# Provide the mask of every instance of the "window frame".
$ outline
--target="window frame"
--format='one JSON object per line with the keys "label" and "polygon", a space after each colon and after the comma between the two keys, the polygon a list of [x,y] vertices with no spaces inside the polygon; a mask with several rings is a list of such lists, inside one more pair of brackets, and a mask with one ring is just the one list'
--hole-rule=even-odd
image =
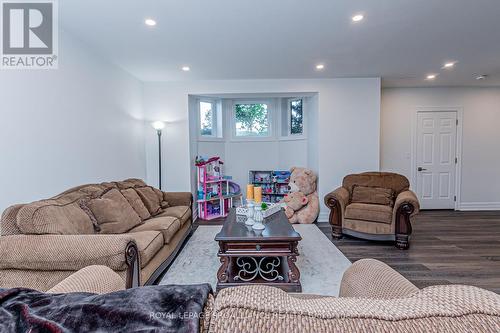
{"label": "window frame", "polygon": [[[219,106],[219,102],[215,99],[205,98],[197,98],[197,125],[198,141],[219,141],[223,140],[223,126],[219,126],[219,114],[218,110]],[[203,135],[201,132],[201,103],[210,103],[212,106],[212,134],[208,135]]]}
{"label": "window frame", "polygon": [[[287,135],[280,138],[283,140],[302,140],[307,138],[307,118],[305,110],[305,98],[300,96],[289,98],[287,100],[287,118],[286,116],[287,122],[286,126],[287,128]],[[291,134],[291,121],[292,113],[291,102],[299,99],[302,100],[302,134]]]}
{"label": "window frame", "polygon": [[[267,141],[274,140],[275,126],[274,116],[276,107],[275,103],[271,100],[263,99],[258,99],[254,100],[250,99],[239,100],[237,99],[232,101],[231,106],[231,110],[228,114],[230,118],[229,123],[231,127],[231,141],[235,142],[242,141]],[[268,107],[267,111],[268,127],[268,134],[264,136],[238,136],[236,132],[236,117],[235,106],[238,104],[266,104]]]}

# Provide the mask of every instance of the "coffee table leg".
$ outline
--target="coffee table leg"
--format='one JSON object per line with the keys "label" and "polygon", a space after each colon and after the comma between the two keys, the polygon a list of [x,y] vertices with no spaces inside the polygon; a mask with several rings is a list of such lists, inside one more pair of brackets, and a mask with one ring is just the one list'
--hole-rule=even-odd
{"label": "coffee table leg", "polygon": [[218,270],[217,275],[218,283],[223,283],[228,282],[229,277],[228,275],[229,257],[221,256],[223,257],[220,257],[221,266],[220,267]]}
{"label": "coffee table leg", "polygon": [[289,269],[288,273],[289,281],[292,283],[299,283],[300,281],[300,272],[295,263],[297,259],[296,256],[292,255],[287,257]]}

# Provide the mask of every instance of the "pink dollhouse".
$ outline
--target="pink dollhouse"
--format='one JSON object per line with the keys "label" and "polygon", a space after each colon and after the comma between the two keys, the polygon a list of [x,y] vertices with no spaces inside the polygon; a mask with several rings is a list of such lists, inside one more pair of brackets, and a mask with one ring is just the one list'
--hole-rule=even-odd
{"label": "pink dollhouse", "polygon": [[197,197],[198,215],[201,219],[208,220],[227,216],[231,207],[233,207],[233,199],[240,199],[241,204],[242,196],[240,186],[232,181],[230,176],[224,176],[223,169],[224,162],[218,157],[212,157],[208,159],[201,157],[197,157],[195,164],[197,168]]}

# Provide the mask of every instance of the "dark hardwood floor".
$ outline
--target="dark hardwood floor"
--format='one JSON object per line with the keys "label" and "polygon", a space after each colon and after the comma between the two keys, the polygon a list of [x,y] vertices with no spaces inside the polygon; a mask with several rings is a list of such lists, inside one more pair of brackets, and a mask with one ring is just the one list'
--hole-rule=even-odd
{"label": "dark hardwood floor", "polygon": [[[367,241],[349,237],[332,241],[352,262],[364,258],[373,258],[383,261],[398,271],[420,288],[432,285],[443,284],[464,284],[473,285],[500,293],[500,212],[465,212],[443,211],[423,211],[417,217],[413,225],[413,232],[409,250],[403,251],[396,249],[392,243]],[[328,223],[318,223],[317,225],[331,241],[330,227]],[[223,220],[206,222],[200,221],[194,225],[206,225],[221,224]]]}
{"label": "dark hardwood floor", "polygon": [[[462,284],[473,285],[500,293],[500,212],[465,212],[443,211],[423,211],[417,216],[413,226],[413,232],[409,250],[405,251],[398,250],[390,243],[371,242],[348,237],[332,241],[352,262],[364,258],[373,258],[383,261],[398,271],[420,288],[432,285],[443,284]],[[331,239],[329,223],[318,223],[319,228]]]}

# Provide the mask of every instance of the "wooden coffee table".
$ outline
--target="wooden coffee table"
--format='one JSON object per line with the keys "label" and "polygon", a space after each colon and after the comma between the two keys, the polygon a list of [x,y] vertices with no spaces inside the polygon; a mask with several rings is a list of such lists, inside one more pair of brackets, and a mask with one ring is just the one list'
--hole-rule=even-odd
{"label": "wooden coffee table", "polygon": [[298,255],[297,245],[302,238],[293,228],[286,217],[283,211],[276,213],[265,219],[263,223],[266,227],[261,235],[257,235],[245,225],[246,217],[236,215],[236,210],[232,208],[224,223],[222,230],[216,235],[215,239],[219,244],[218,256],[220,257],[221,266],[217,273],[217,290],[228,287],[257,284],[278,287],[289,292],[301,292],[300,273],[295,263]]}

